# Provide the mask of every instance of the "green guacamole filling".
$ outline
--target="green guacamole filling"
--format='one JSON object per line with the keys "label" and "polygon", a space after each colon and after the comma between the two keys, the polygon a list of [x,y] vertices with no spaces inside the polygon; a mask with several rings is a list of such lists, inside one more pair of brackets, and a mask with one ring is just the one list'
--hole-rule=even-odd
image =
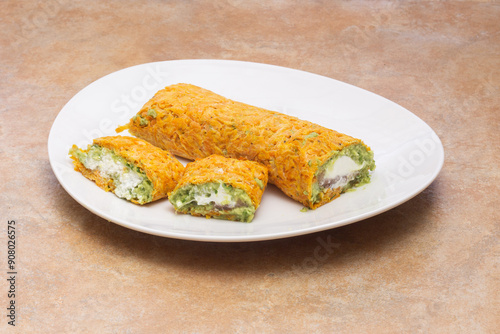
{"label": "green guacamole filling", "polygon": [[368,151],[363,144],[355,144],[346,147],[339,151],[335,151],[325,163],[319,167],[315,174],[316,182],[313,183],[312,188],[312,203],[318,203],[321,199],[321,194],[329,189],[337,180],[326,179],[326,171],[331,169],[337,160],[342,156],[346,156],[352,159],[358,166],[362,166],[359,170],[346,176],[345,180],[342,184],[341,189],[341,193],[345,192],[352,188],[361,186],[370,182],[370,170],[375,170],[375,162],[373,156],[373,151]]}
{"label": "green guacamole filling", "polygon": [[68,153],[76,158],[89,170],[98,170],[102,176],[113,180],[115,188],[113,191],[118,197],[130,200],[134,200],[141,204],[147,203],[152,201],[153,187],[152,183],[143,171],[138,167],[134,165],[121,156],[117,154],[112,150],[96,145],[91,145],[87,152],[85,152],[78,148],[72,148]]}
{"label": "green guacamole filling", "polygon": [[252,221],[255,212],[255,208],[248,194],[243,190],[221,182],[210,182],[201,184],[189,184],[184,186],[172,193],[169,199],[177,211],[187,214],[193,214],[206,215],[210,212],[216,211],[221,214],[214,216],[214,218],[227,220],[229,219],[244,222],[248,222]]}
{"label": "green guacamole filling", "polygon": [[157,116],[157,114],[155,110],[151,108],[149,110],[148,108],[147,115],[148,115],[152,117],[152,118],[156,118]]}

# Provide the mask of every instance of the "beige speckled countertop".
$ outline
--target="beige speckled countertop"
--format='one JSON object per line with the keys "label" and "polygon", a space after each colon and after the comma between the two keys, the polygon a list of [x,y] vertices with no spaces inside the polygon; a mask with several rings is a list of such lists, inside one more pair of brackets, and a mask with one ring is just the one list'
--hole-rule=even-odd
{"label": "beige speckled countertop", "polygon": [[[493,333],[499,329],[499,232],[500,16],[499,1],[259,1],[222,0],[218,1],[22,1],[4,0],[0,2],[0,109],[1,167],[0,204],[1,212],[0,258],[1,333],[156,333],[168,332],[283,333],[337,332],[342,333]],[[445,151],[445,164],[439,176],[424,192],[397,208],[358,223],[310,235],[272,241],[245,243],[202,243],[158,237],[136,232],[99,218],[74,201],[58,183],[48,162],[47,139],[52,122],[65,103],[77,92],[100,77],[126,67],[152,61],[202,58],[245,60],[284,66],[320,74],[367,89],[398,103],[428,123],[441,138]],[[17,222],[16,327],[7,326],[7,221]],[[334,242],[336,251],[313,267],[303,265],[314,252],[320,239]]]}

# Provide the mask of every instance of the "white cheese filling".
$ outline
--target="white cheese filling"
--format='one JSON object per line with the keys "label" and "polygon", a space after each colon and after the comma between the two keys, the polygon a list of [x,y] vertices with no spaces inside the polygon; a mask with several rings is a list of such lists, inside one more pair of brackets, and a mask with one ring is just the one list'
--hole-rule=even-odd
{"label": "white cheese filling", "polygon": [[133,198],[131,191],[143,181],[143,177],[135,171],[131,169],[121,161],[113,159],[111,152],[108,150],[102,149],[101,159],[95,159],[92,155],[88,155],[83,163],[86,168],[99,171],[103,177],[113,178],[115,186],[114,193],[119,197],[129,200]]}
{"label": "white cheese filling", "polygon": [[336,189],[336,188],[345,186],[351,181],[355,178],[359,170],[363,168],[365,163],[361,165],[358,164],[348,156],[342,156],[338,158],[334,163],[329,165],[325,170],[324,179],[334,180],[334,183],[328,186],[328,188]]}
{"label": "white cheese filling", "polygon": [[219,206],[227,205],[230,207],[234,207],[236,204],[236,202],[231,194],[227,192],[225,188],[220,183],[217,189],[217,194],[212,188],[196,187],[195,189],[194,198],[189,202],[183,204],[181,200],[177,201],[177,206],[180,207],[195,200],[198,205],[207,205],[213,202],[216,205],[221,205]]}

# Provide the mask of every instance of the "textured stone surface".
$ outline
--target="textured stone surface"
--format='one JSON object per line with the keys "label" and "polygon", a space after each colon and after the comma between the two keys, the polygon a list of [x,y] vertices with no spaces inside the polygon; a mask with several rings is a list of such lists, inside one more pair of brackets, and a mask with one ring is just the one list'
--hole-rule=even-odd
{"label": "textured stone surface", "polygon": [[[31,1],[0,1],[0,114],[1,163],[0,206],[2,215],[0,271],[6,273],[6,221],[14,218],[18,223],[18,320],[16,328],[6,328],[7,283],[0,283],[1,331],[25,333],[126,333],[193,332],[331,332],[492,333],[500,327],[499,315],[499,153],[500,4],[496,1],[360,1],[344,2],[322,1],[74,1],[65,0]],[[237,59],[286,66],[320,74],[365,88],[406,107],[429,124],[439,134],[445,149],[445,165],[440,175],[423,193],[395,209],[362,222],[315,234],[280,240],[239,244],[199,243],[156,237],[129,230],[97,217],[75,202],[59,185],[49,165],[46,142],[52,122],[63,105],[83,87],[108,73],[144,62],[191,58]],[[333,252],[319,261],[312,261],[320,240],[334,242]]]}

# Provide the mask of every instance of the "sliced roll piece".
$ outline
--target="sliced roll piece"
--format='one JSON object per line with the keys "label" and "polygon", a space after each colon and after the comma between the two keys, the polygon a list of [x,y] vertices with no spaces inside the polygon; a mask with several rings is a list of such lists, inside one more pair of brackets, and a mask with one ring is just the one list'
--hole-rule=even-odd
{"label": "sliced roll piece", "polygon": [[361,140],[295,117],[234,101],[202,88],[188,84],[175,84],[158,91],[127,124],[117,129],[118,133],[126,129],[132,134],[179,156],[193,160],[217,154],[232,158],[253,160],[266,166],[269,171],[269,182],[275,185],[290,197],[308,207],[314,209],[332,200],[350,188],[369,182],[371,170],[375,168],[373,153]]}
{"label": "sliced roll piece", "polygon": [[227,158],[219,155],[213,155],[187,164],[184,174],[175,188],[168,196],[177,213],[190,214],[194,216],[204,216],[208,218],[214,218],[246,222],[251,222],[259,205],[268,181],[268,171],[266,167],[258,163],[252,161]]}
{"label": "sliced roll piece", "polygon": [[184,170],[184,166],[168,152],[157,147],[141,139],[123,136],[111,136],[94,139],[92,145],[88,145],[87,149],[83,150],[74,145],[69,152],[76,171],[80,172],[87,178],[95,182],[97,186],[107,191],[111,191],[117,196],[137,204],[145,204],[166,197],[170,191],[174,189]]}

